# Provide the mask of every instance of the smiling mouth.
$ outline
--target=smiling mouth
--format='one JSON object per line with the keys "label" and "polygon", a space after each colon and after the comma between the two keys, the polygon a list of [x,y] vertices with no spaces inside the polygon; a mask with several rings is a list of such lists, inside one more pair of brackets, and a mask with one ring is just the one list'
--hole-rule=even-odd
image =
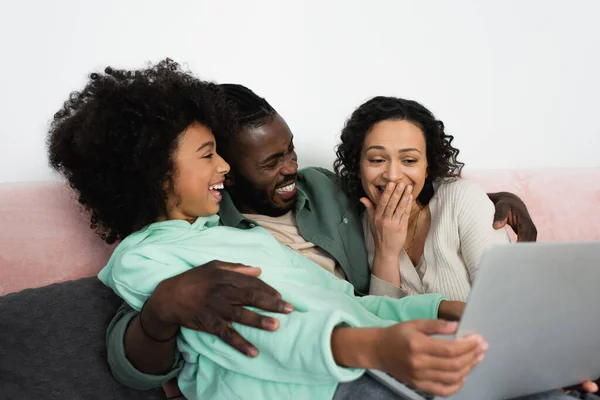
{"label": "smiling mouth", "polygon": [[209,190],[222,190],[224,189],[224,185],[223,182],[218,182],[220,183],[213,184],[209,186]]}
{"label": "smiling mouth", "polygon": [[222,180],[221,182],[216,183],[209,186],[209,193],[215,198],[217,202],[221,201],[222,197],[222,195],[220,191],[224,189],[224,185]]}
{"label": "smiling mouth", "polygon": [[296,186],[296,182],[295,180],[287,183],[275,189],[276,194],[282,198],[284,202],[291,202],[295,198],[297,189]]}
{"label": "smiling mouth", "polygon": [[276,192],[280,194],[284,194],[289,193],[295,190],[296,184],[296,182],[291,182],[293,183],[287,184],[287,185],[276,189]]}

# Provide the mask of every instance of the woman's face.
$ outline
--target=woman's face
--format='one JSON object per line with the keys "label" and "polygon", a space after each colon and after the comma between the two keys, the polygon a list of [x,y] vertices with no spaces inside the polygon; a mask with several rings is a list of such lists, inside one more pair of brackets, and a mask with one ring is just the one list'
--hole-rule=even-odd
{"label": "woman's face", "polygon": [[401,183],[413,186],[413,197],[416,199],[422,191],[427,173],[426,145],[423,131],[416,125],[411,122],[403,120],[385,120],[375,124],[365,138],[361,152],[360,165],[360,176],[363,189],[371,201],[376,205],[388,182]]}
{"label": "woman's face", "polygon": [[223,188],[224,175],[229,171],[229,165],[217,154],[215,140],[211,131],[205,126],[196,122],[190,125],[180,136],[178,140],[178,145],[172,156],[174,168],[171,183],[164,184],[167,190],[167,219],[182,219],[193,223],[198,217],[216,214],[219,210],[219,203],[222,197],[219,189]]}

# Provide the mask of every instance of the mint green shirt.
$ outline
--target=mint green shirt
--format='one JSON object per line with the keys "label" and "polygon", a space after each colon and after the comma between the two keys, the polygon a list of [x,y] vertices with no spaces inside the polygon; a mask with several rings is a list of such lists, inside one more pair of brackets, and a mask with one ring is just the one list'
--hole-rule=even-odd
{"label": "mint green shirt", "polygon": [[[335,174],[323,168],[309,167],[298,171],[297,188],[297,196],[294,209],[299,231],[304,239],[311,242],[331,255],[344,271],[347,280],[353,285],[356,292],[364,294],[369,293],[370,273],[367,258],[367,251],[364,243],[361,219],[357,212],[357,208],[339,187]],[[163,375],[153,375],[140,372],[127,360],[124,344],[124,339],[128,325],[138,313],[125,302],[118,311],[108,327],[106,338],[108,363],[115,378],[126,386],[141,390],[145,390],[158,387],[179,374],[182,363],[178,352],[170,372]],[[256,221],[245,218],[236,207],[227,191],[222,191],[223,196],[219,213],[222,225],[245,230],[257,227]],[[229,250],[234,251],[236,244],[231,242]]]}
{"label": "mint green shirt", "polygon": [[127,237],[117,248],[106,266],[99,274],[99,279],[109,286],[133,308],[139,310],[158,284],[164,280],[215,259],[236,263],[261,266],[263,272],[260,278],[280,292],[285,300],[293,304],[296,311],[287,315],[264,313],[279,319],[281,327],[273,333],[237,324],[234,328],[261,351],[256,358],[246,357],[212,335],[182,328],[176,342],[184,360],[184,365],[178,377],[178,384],[183,394],[189,399],[235,399],[242,398],[275,399],[299,398],[314,399],[331,399],[339,382],[357,379],[365,371],[338,367],[334,361],[330,346],[331,330],[340,325],[361,327],[388,326],[395,322],[421,318],[436,319],[442,296],[433,294],[394,299],[374,296],[355,297],[352,285],[335,277],[316,264],[276,241],[267,231],[260,227],[244,230],[219,225],[219,216],[200,217],[193,225],[179,219],[156,223]]}

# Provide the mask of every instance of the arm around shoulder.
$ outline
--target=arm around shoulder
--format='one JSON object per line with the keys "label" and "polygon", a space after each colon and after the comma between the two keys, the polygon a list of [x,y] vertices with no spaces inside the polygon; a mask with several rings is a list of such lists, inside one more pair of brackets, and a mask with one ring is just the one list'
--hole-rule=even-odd
{"label": "arm around shoulder", "polygon": [[491,245],[511,243],[506,229],[494,230],[493,221],[495,211],[494,206],[482,187],[472,182],[460,179],[450,184],[449,190],[453,198],[460,239],[460,249],[470,277],[471,281],[475,278],[476,272],[484,250]]}

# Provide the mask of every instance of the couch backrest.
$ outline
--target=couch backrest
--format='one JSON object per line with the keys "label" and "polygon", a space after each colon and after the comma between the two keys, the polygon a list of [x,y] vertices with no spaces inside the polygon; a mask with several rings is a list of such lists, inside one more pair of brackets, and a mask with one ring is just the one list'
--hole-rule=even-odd
{"label": "couch backrest", "polygon": [[18,183],[0,184],[0,295],[17,291],[27,288],[41,287],[52,283],[91,276],[98,273],[108,260],[113,248],[102,241],[90,227],[89,217],[82,209],[71,190],[63,182],[45,182],[41,183]]}
{"label": "couch backrest", "polygon": [[505,170],[465,172],[464,177],[480,184],[489,192],[508,191],[516,194],[523,199],[527,206],[538,230],[538,241],[600,241],[600,168],[571,168],[569,169],[522,170]]}
{"label": "couch backrest", "polygon": [[[27,288],[44,286],[51,283],[95,275],[104,266],[114,247],[106,244],[90,229],[89,217],[77,202],[72,191],[63,182],[43,182],[39,183],[22,183],[0,184],[0,296]],[[465,178],[478,182],[488,191],[510,191],[519,195],[526,203],[538,228],[538,241],[551,241],[600,240],[600,168],[533,171],[477,171],[465,173]]]}

